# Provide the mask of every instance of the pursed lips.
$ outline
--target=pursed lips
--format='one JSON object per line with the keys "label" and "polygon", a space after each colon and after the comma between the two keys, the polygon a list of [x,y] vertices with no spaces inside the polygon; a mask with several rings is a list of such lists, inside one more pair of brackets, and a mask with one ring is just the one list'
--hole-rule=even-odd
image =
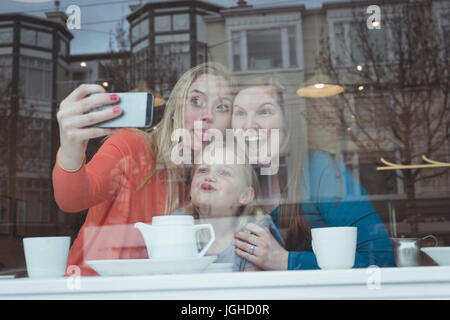
{"label": "pursed lips", "polygon": [[210,184],[208,183],[203,183],[200,185],[200,189],[203,191],[208,192],[213,192],[217,190]]}

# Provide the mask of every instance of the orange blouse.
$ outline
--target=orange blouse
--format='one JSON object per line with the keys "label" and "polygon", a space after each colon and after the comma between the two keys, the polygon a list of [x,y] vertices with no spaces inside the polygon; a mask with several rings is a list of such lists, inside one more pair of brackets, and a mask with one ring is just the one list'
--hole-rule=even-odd
{"label": "orange blouse", "polygon": [[[53,170],[53,181],[55,200],[62,211],[69,212],[79,212],[89,208],[89,212],[83,225],[69,252],[67,267],[79,266],[82,276],[99,275],[84,262],[88,260],[113,259],[131,259],[148,258],[146,247],[140,232],[133,227],[136,222],[142,222],[151,223],[152,217],[164,214],[166,197],[166,171],[162,170],[148,181],[145,186],[136,191],[146,174],[155,167],[155,162],[145,139],[136,132],[129,130],[122,130],[107,139],[89,163],[84,165],[76,172],[67,172],[60,167],[57,160]],[[184,199],[182,195],[185,189],[181,188],[181,199]]]}

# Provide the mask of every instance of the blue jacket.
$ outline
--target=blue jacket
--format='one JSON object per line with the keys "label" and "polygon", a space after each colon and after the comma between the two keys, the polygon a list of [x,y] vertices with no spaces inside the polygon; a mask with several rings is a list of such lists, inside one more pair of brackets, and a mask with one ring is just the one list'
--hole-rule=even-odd
{"label": "blue jacket", "polygon": [[[312,150],[309,156],[309,160],[303,165],[305,181],[302,187],[302,207],[311,228],[341,226],[354,226],[358,228],[357,237],[357,245],[354,268],[361,268],[376,265],[382,267],[395,266],[392,241],[385,227],[366,195],[365,190],[360,186],[359,182],[345,166],[342,162],[334,158],[324,151]],[[319,269],[316,258],[312,251],[304,251],[298,252],[290,251],[288,259],[288,270],[309,269]],[[360,191],[361,195],[357,200],[353,199],[344,192],[344,185]],[[270,213],[275,224],[279,229],[278,207]],[[280,241],[278,234],[273,235]]]}

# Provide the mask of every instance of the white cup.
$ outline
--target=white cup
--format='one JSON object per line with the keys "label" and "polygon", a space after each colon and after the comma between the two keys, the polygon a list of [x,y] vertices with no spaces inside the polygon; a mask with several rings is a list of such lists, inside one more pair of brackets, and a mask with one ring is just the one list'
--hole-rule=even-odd
{"label": "white cup", "polygon": [[65,274],[68,255],[70,244],[70,237],[31,237],[29,238],[24,238],[23,241],[27,271],[30,278],[46,278],[61,277]]}
{"label": "white cup", "polygon": [[[215,235],[214,230],[211,224],[203,224],[195,225],[193,217],[189,215],[173,215],[169,216],[157,216],[152,218],[152,225],[145,224],[140,222],[136,223],[135,227],[139,229],[144,239],[150,259],[194,258],[204,256],[209,248],[215,240]],[[208,242],[199,253],[198,249],[196,233],[203,229],[209,230],[210,238]]]}
{"label": "white cup", "polygon": [[353,267],[355,260],[357,237],[357,227],[329,227],[325,228],[311,228],[312,242],[312,248],[317,260],[318,265],[322,269],[349,269]]}

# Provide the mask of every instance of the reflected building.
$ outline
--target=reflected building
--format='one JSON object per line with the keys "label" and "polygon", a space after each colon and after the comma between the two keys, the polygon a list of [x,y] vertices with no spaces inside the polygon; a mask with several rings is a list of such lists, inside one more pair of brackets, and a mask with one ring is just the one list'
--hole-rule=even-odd
{"label": "reflected building", "polygon": [[[348,198],[357,201],[367,194],[393,236],[436,233],[444,241],[450,242],[450,219],[448,194],[450,190],[450,174],[446,169],[402,170],[378,171],[382,157],[396,163],[423,164],[422,155],[444,162],[450,162],[448,136],[448,96],[450,7],[448,1],[428,1],[409,3],[398,0],[386,5],[378,2],[384,14],[381,21],[369,24],[368,6],[378,3],[346,1],[323,4],[320,8],[308,8],[293,1],[277,4],[251,6],[240,0],[238,6],[221,10],[219,14],[206,18],[208,43],[211,59],[227,65],[234,76],[243,81],[258,75],[275,74],[282,80],[286,90],[286,105],[292,112],[288,125],[300,128],[292,138],[292,148],[307,140],[309,149],[325,150],[345,164],[366,190],[356,189],[351,181],[342,181],[342,193]],[[313,78],[324,75],[345,88],[344,93],[330,98],[306,98],[295,93]],[[399,57],[415,57],[409,63]],[[436,65],[425,67],[428,61],[432,61]],[[403,69],[416,71],[401,74]]]}
{"label": "reflected building", "polygon": [[151,2],[140,5],[130,6],[132,13],[127,16],[130,27],[131,72],[130,77],[132,86],[137,87],[140,80],[145,80],[148,87],[152,88],[166,98],[172,88],[167,84],[175,81],[182,73],[195,66],[208,60],[207,26],[204,19],[211,15],[216,15],[223,7],[201,1],[162,1],[160,2]]}
{"label": "reflected building", "polygon": [[56,229],[57,209],[52,196],[51,173],[58,145],[58,129],[55,115],[60,101],[66,93],[58,88],[58,81],[63,81],[70,78],[68,59],[70,54],[70,42],[73,36],[65,27],[66,15],[60,12],[47,12],[47,19],[20,14],[0,14],[0,88],[1,92],[0,107],[0,204],[1,208],[0,223],[0,235],[4,241],[1,246],[2,255],[12,261],[21,261],[16,257],[22,255],[20,237],[30,233],[37,234],[55,233]]}
{"label": "reflected building", "polygon": [[[160,1],[131,6],[128,16],[130,48],[119,54],[106,53],[70,55],[70,42],[73,36],[66,28],[67,15],[58,11],[47,13],[47,19],[20,14],[1,14],[0,19],[0,236],[8,240],[0,245],[0,260],[4,255],[14,262],[2,261],[9,267],[15,263],[24,265],[19,239],[24,236],[74,232],[74,215],[59,214],[52,195],[51,174],[59,142],[56,114],[60,102],[81,83],[88,82],[108,86],[108,90],[125,91],[139,87],[149,88],[166,100],[174,83],[185,70],[205,61],[220,62],[229,68],[233,76],[241,80],[273,72],[281,77],[287,93],[286,104],[293,112],[288,125],[300,128],[291,139],[292,148],[306,140],[310,149],[323,149],[344,162],[364,187],[392,234],[411,234],[409,219],[411,207],[408,203],[408,188],[401,170],[382,173],[376,170],[380,157],[399,163],[405,162],[403,141],[395,141],[386,129],[399,114],[391,112],[396,97],[385,77],[377,83],[359,77],[367,68],[366,54],[358,43],[358,24],[366,26],[367,13],[362,13],[359,20],[355,20],[355,9],[366,9],[371,3],[363,1],[337,2],[312,9],[293,1],[289,3],[251,6],[242,1],[233,7],[224,7],[201,1]],[[414,182],[416,202],[421,214],[418,229],[419,233],[434,233],[450,244],[450,220],[449,207],[450,177],[447,171],[435,176]],[[296,95],[297,90],[318,73],[330,73],[337,70],[339,83],[345,87],[345,94],[333,99],[307,99]],[[439,54],[444,68],[450,57],[450,12],[448,1],[430,1],[433,15],[433,33],[440,37],[444,50]],[[368,38],[376,44],[379,63],[394,67],[398,63],[393,30],[382,24],[382,29],[372,30]],[[450,162],[449,126],[434,130],[442,141],[428,156],[435,160]],[[127,59],[129,67],[124,68],[128,88],[119,88],[106,67],[116,59]],[[343,181],[342,192],[356,200],[363,196],[363,191],[355,189],[350,181]],[[420,152],[426,149],[426,129],[414,137]],[[332,65],[326,66],[320,58],[325,48],[330,52]],[[340,119],[337,115],[338,107],[353,111]],[[416,88],[410,86],[405,96],[418,94]],[[421,61],[426,61],[431,55],[421,55]],[[448,119],[448,113],[433,120]],[[381,142],[377,144],[367,145],[371,140]],[[429,110],[439,110],[428,103]],[[419,95],[427,103],[427,95]],[[437,73],[448,74],[445,68]],[[425,16],[416,16],[420,22]]]}

